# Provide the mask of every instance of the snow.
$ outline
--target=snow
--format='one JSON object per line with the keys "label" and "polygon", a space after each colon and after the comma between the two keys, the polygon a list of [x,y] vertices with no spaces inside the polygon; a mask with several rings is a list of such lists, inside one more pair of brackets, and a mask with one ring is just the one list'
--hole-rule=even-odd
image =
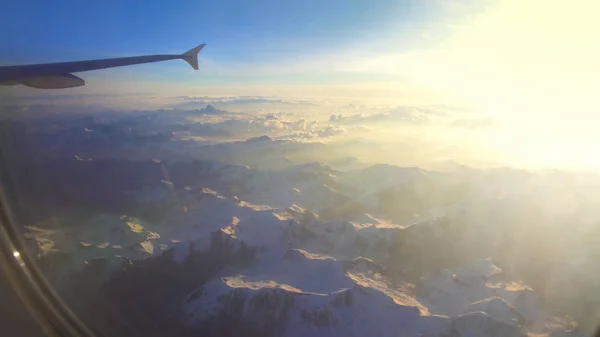
{"label": "snow", "polygon": [[[445,317],[422,316],[418,307],[399,304],[391,297],[365,285],[354,284],[347,288],[325,294],[306,292],[294,286],[270,280],[256,281],[248,281],[245,276],[223,277],[206,285],[188,298],[186,305],[190,324],[198,324],[213,317],[224,310],[232,311],[233,298],[243,302],[242,321],[258,323],[267,320],[271,322],[284,321],[284,336],[362,336],[366,335],[395,336],[398,331],[409,334],[448,330],[450,321]],[[260,306],[258,298],[270,298],[270,311]]]}
{"label": "snow", "polygon": [[456,277],[458,282],[465,283],[478,283],[487,281],[488,279],[497,274],[501,273],[501,269],[493,264],[492,260],[488,258],[489,259],[480,259],[476,260],[469,264],[455,271]]}
{"label": "snow", "polygon": [[343,172],[340,177],[347,185],[360,192],[360,195],[368,196],[381,190],[388,187],[411,184],[417,184],[417,186],[428,178],[426,172],[417,168],[402,168],[391,165],[375,165],[366,169]]}
{"label": "snow", "polygon": [[499,297],[492,297],[487,299],[473,303],[468,307],[467,311],[472,313],[477,312],[484,312],[493,319],[497,321],[501,322],[517,327],[519,326],[519,315],[516,309],[512,306],[505,300]]}
{"label": "snow", "polygon": [[483,312],[475,312],[460,316],[453,320],[452,324],[455,335],[463,337],[473,337],[488,336],[493,337],[497,336],[508,337],[522,337],[522,332],[518,327],[498,321]]}
{"label": "snow", "polygon": [[[497,294],[501,292],[485,281],[502,271],[488,259],[477,260],[453,271],[443,271],[438,276],[424,280],[422,288],[425,294],[415,297],[408,286],[396,285],[387,277],[385,268],[369,258],[359,257],[349,260],[344,259],[352,249],[348,247],[353,240],[343,236],[356,237],[357,233],[364,232],[366,238],[375,237],[386,229],[402,230],[401,226],[390,228],[340,222],[322,222],[313,214],[297,206],[283,210],[265,209],[242,202],[228,204],[226,198],[211,194],[201,202],[215,210],[215,204],[225,203],[220,208],[231,208],[237,221],[223,230],[250,245],[265,248],[257,262],[248,267],[224,270],[219,278],[208,283],[189,297],[185,307],[189,324],[194,325],[213,318],[220,312],[230,310],[231,300],[223,301],[218,298],[234,298],[245,307],[239,319],[250,322],[257,319],[272,321],[285,321],[283,336],[324,335],[342,336],[371,334],[385,336],[401,331],[407,334],[436,334],[453,329],[464,335],[479,335],[487,329],[498,329],[507,335],[520,334],[518,309]],[[275,313],[256,309],[257,297],[275,298]],[[300,240],[299,231],[290,234],[289,228],[303,229],[312,233],[308,240]],[[284,250],[281,237],[292,236],[292,240],[284,243],[305,247]],[[328,246],[332,256],[316,252]],[[514,291],[502,289],[508,297]],[[332,242],[341,242],[332,249]],[[520,296],[514,294],[513,301]]]}
{"label": "snow", "polygon": [[[493,283],[503,272],[490,258],[479,259],[448,269],[441,269],[423,278],[416,286],[400,279],[378,262],[390,259],[389,250],[395,236],[404,231],[417,231],[435,223],[431,221],[408,227],[398,225],[387,219],[370,213],[363,214],[362,221],[327,221],[307,208],[294,203],[298,198],[306,204],[317,186],[298,180],[276,189],[277,178],[267,185],[266,176],[255,176],[254,187],[265,186],[257,200],[280,198],[282,208],[255,203],[240,197],[227,198],[208,188],[191,187],[179,192],[160,223],[154,226],[132,217],[102,214],[77,227],[54,229],[29,227],[26,236],[34,241],[43,254],[58,252],[71,254],[78,259],[68,267],[74,270],[94,259],[115,257],[146,260],[172,250],[174,263],[182,263],[192,251],[206,251],[223,241],[232,252],[246,247],[256,253],[249,265],[226,267],[210,280],[188,295],[183,307],[188,325],[195,326],[217,318],[224,312],[244,322],[279,329],[282,336],[395,336],[399,335],[520,336],[523,331],[543,334],[549,332],[546,325],[549,315],[542,309],[537,293],[521,284]],[[310,165],[295,168],[285,174],[302,172],[331,179],[331,170],[321,165]],[[234,176],[246,175],[248,171],[214,165]],[[332,190],[324,189],[328,195],[337,195]],[[323,195],[318,195],[313,203],[323,199]]]}
{"label": "snow", "polygon": [[154,254],[153,244],[159,239],[158,234],[153,230],[151,225],[144,223],[139,219],[107,214],[99,214],[80,226],[51,229],[45,229],[32,226],[26,227],[27,231],[24,236],[33,241],[42,255],[48,255],[58,252],[70,254],[72,261],[68,269],[75,270],[82,267],[86,261],[95,258],[106,258],[118,255],[134,259],[148,257]]}
{"label": "snow", "polygon": [[[418,167],[401,167],[379,163],[383,161],[419,165],[411,152],[422,152],[425,157],[438,150],[413,147],[408,138],[383,144],[361,133],[338,141],[340,133],[360,131],[355,122],[391,117],[407,122],[418,122],[414,111],[359,111],[352,117],[334,109],[316,118],[303,111],[262,111],[255,114],[231,113],[220,109],[225,101],[204,99],[196,111],[131,112],[116,119],[107,115],[78,123],[73,138],[49,133],[59,124],[39,124],[47,135],[36,140],[74,163],[73,172],[80,167],[96,167],[106,158],[120,158],[136,168],[134,160],[145,160],[153,168],[160,166],[163,174],[117,196],[142,204],[168,206],[167,213],[151,223],[123,214],[98,214],[70,227],[34,223],[25,234],[39,254],[51,262],[63,259],[60,273],[67,274],[103,258],[109,268],[121,266],[110,262],[118,259],[147,260],[139,266],[164,264],[186,273],[191,260],[240,252],[248,261],[223,265],[200,281],[192,280],[180,294],[189,294],[185,309],[194,325],[204,314],[217,315],[228,309],[233,316],[267,325],[271,322],[281,323],[281,335],[365,336],[376,335],[489,335],[495,329],[504,335],[525,334],[543,336],[578,336],[569,323],[553,317],[556,308],[567,314],[583,300],[582,311],[599,306],[591,250],[599,218],[597,178],[587,174],[572,175],[553,171],[535,173],[503,168],[483,171],[459,166],[449,172],[427,171]],[[84,148],[75,140],[79,132],[94,143],[111,145],[97,150]],[[551,275],[539,281],[531,273],[549,269]],[[461,151],[455,144],[445,144],[440,152]],[[590,241],[581,246],[581,237],[589,237]],[[59,122],[61,131],[70,126]],[[146,137],[156,138],[146,145]]]}

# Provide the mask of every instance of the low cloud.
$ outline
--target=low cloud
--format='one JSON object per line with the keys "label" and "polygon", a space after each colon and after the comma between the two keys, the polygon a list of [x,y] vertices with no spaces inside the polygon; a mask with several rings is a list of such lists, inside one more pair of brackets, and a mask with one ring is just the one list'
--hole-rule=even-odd
{"label": "low cloud", "polygon": [[315,127],[309,130],[301,131],[296,131],[281,137],[282,139],[293,140],[314,140],[332,137],[343,135],[347,133],[346,129],[342,127],[330,125]]}
{"label": "low cloud", "polygon": [[302,100],[296,100],[286,99],[255,96],[226,96],[222,97],[194,96],[178,96],[174,99],[180,102],[172,104],[172,108],[189,109],[195,109],[206,105],[207,104],[232,105],[248,105],[252,104],[267,105],[279,105],[302,106],[316,106],[320,105],[316,101]]}
{"label": "low cloud", "polygon": [[330,121],[333,122],[345,124],[368,124],[372,123],[376,124],[387,123],[396,123],[419,124],[427,123],[430,121],[430,117],[426,114],[416,109],[408,108],[394,108],[383,112],[366,114],[362,113],[348,116],[338,115],[330,115]]}
{"label": "low cloud", "polygon": [[[346,128],[338,125],[334,125],[324,122],[302,118],[292,113],[252,114],[235,114],[210,107],[199,110],[174,110],[180,116],[197,122],[189,124],[183,136],[200,137],[222,137],[240,139],[264,135],[287,139],[311,139],[324,138],[342,135],[347,132]],[[202,111],[217,111],[210,114],[203,114]]]}
{"label": "low cloud", "polygon": [[483,128],[493,127],[497,125],[497,123],[494,119],[487,117],[481,118],[460,118],[453,121],[449,126],[460,128],[476,129]]}
{"label": "low cloud", "polygon": [[[390,108],[372,107],[362,107],[367,112],[356,113],[352,114],[349,110],[344,113],[334,113],[329,116],[329,122],[336,125],[355,126],[364,126],[373,129],[394,125],[413,125],[446,127],[470,129],[475,129],[493,127],[497,125],[497,121],[491,117],[479,114],[475,111],[464,108],[442,105],[429,105],[425,106],[410,106]],[[353,106],[353,110],[361,110],[360,107]]]}

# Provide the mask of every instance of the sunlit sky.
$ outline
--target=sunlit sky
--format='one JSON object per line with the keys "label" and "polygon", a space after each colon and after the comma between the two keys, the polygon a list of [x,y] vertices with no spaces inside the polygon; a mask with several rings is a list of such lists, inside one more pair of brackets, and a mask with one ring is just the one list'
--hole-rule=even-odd
{"label": "sunlit sky", "polygon": [[104,81],[89,81],[87,90],[100,89],[100,83],[118,78],[120,83],[148,82],[167,90],[174,85],[184,84],[192,91],[201,87],[221,88],[225,91],[247,85],[264,88],[271,86],[281,89],[281,85],[311,85],[325,87],[359,85],[365,90],[390,85],[401,86],[409,83],[405,73],[396,71],[396,54],[433,47],[451,34],[451,25],[459,23],[467,16],[484,8],[482,3],[459,1],[449,4],[444,1],[396,0],[368,1],[364,0],[252,1],[190,1],[141,3],[137,1],[108,1],[93,2],[67,1],[10,1],[0,16],[5,27],[19,27],[0,32],[0,39],[5,47],[4,62],[17,63],[49,62],[158,53],[180,53],[200,43],[209,44],[201,54],[202,71],[199,75],[178,62],[148,65],[86,74],[86,79],[98,77]]}
{"label": "sunlit sky", "polygon": [[150,92],[163,94],[222,95],[314,96],[369,101],[436,103],[449,101],[470,104],[502,121],[506,127],[502,132],[489,134],[487,141],[502,147],[521,150],[522,157],[551,164],[557,161],[599,165],[594,152],[600,142],[600,106],[596,92],[600,86],[600,22],[597,18],[600,4],[592,0],[452,0],[385,0],[229,1],[134,2],[130,1],[38,1],[8,1],[0,14],[5,29],[0,32],[3,49],[2,61],[7,64],[61,61],[158,53],[180,53],[200,43],[208,43],[200,57],[201,71],[195,72],[182,62],[175,61],[85,74],[87,85],[72,92]]}

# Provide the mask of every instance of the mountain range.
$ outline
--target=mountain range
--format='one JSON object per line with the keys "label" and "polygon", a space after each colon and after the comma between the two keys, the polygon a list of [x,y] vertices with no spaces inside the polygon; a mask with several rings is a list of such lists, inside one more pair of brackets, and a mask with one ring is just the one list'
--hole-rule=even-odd
{"label": "mountain range", "polygon": [[[594,258],[600,255],[592,239],[600,215],[595,206],[600,180],[597,176],[555,171],[528,171],[509,168],[477,169],[459,164],[450,172],[373,162],[337,150],[351,147],[352,141],[303,141],[256,133],[245,139],[224,140],[224,133],[202,133],[197,111],[153,114],[142,112],[113,116],[2,123],[3,146],[9,160],[9,194],[26,239],[48,279],[78,315],[100,335],[263,336],[586,336],[596,327],[600,302]],[[210,105],[201,111],[204,119],[229,114]]]}

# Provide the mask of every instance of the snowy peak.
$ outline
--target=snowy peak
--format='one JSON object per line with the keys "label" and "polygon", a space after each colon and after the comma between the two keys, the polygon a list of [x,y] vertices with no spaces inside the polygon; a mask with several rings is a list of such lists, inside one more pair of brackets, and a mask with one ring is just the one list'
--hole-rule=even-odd
{"label": "snowy peak", "polygon": [[472,313],[477,312],[484,312],[493,319],[500,322],[517,327],[519,327],[523,321],[523,320],[517,309],[510,304],[505,299],[498,297],[492,297],[484,300],[472,303],[467,310]]}
{"label": "snowy peak", "polygon": [[[393,336],[393,331],[409,329],[412,333],[419,333],[423,328],[419,321],[422,317],[418,307],[399,304],[387,295],[376,289],[359,284],[328,294],[304,292],[297,287],[270,280],[258,281],[250,281],[240,275],[224,278],[213,282],[189,296],[186,305],[189,324],[199,326],[206,324],[215,324],[215,318],[226,317],[233,323],[243,326],[250,326],[252,330],[259,330],[268,335],[277,332],[283,336],[304,336],[309,335],[330,336],[333,328],[336,336],[348,335],[352,331],[360,331],[359,336],[374,330],[385,336]],[[386,321],[386,326],[377,326],[377,322]]]}
{"label": "snowy peak", "polygon": [[307,251],[300,249],[291,249],[284,255],[283,259],[289,261],[295,261],[318,260],[334,260],[333,258],[326,256],[308,253]]}
{"label": "snowy peak", "polygon": [[462,283],[472,283],[485,282],[492,277],[503,272],[500,268],[494,265],[491,259],[487,258],[488,259],[480,259],[476,260],[469,264],[459,269],[455,272],[457,280]]}
{"label": "snowy peak", "polygon": [[384,266],[381,265],[368,258],[362,257],[358,257],[345,263],[345,268],[347,272],[356,272],[366,274],[378,273],[379,274],[385,274],[386,271]]}
{"label": "snowy peak", "polygon": [[[55,232],[39,230],[33,236],[47,251],[72,249],[89,253],[88,268],[103,268],[97,252],[112,249],[120,242],[126,250],[123,255],[131,259],[162,260],[175,270],[182,270],[201,255],[232,262],[204,279],[185,291],[185,302],[182,307],[187,326],[201,334],[209,330],[231,335],[246,334],[288,336],[374,335],[393,336],[399,331],[411,335],[437,336],[442,335],[478,336],[492,328],[510,336],[525,330],[543,333],[546,318],[534,292],[523,287],[492,282],[501,279],[502,270],[489,259],[482,259],[429,274],[421,280],[416,278],[410,283],[404,278],[404,271],[392,267],[403,262],[394,244],[403,246],[409,254],[422,251],[412,249],[427,244],[427,237],[445,235],[435,231],[450,223],[435,223],[404,227],[368,214],[364,217],[369,223],[324,220],[307,208],[293,204],[288,207],[278,208],[252,203],[236,197],[226,197],[212,189],[197,185],[168,196],[170,205],[160,226],[150,225],[129,216],[116,217],[107,216],[115,225],[91,223],[77,236],[61,241]],[[116,253],[111,252],[105,258],[105,263]]]}
{"label": "snowy peak", "polygon": [[198,110],[200,113],[207,114],[213,114],[226,113],[226,111],[217,109],[211,104],[207,104],[205,107]]}
{"label": "snowy peak", "polygon": [[486,336],[519,337],[523,336],[523,332],[517,327],[494,319],[485,313],[481,312],[475,312],[460,316],[452,320],[452,336]]}
{"label": "snowy peak", "polygon": [[292,169],[299,171],[321,175],[328,174],[336,172],[328,166],[320,162],[312,162],[310,163],[302,164],[295,167]]}

